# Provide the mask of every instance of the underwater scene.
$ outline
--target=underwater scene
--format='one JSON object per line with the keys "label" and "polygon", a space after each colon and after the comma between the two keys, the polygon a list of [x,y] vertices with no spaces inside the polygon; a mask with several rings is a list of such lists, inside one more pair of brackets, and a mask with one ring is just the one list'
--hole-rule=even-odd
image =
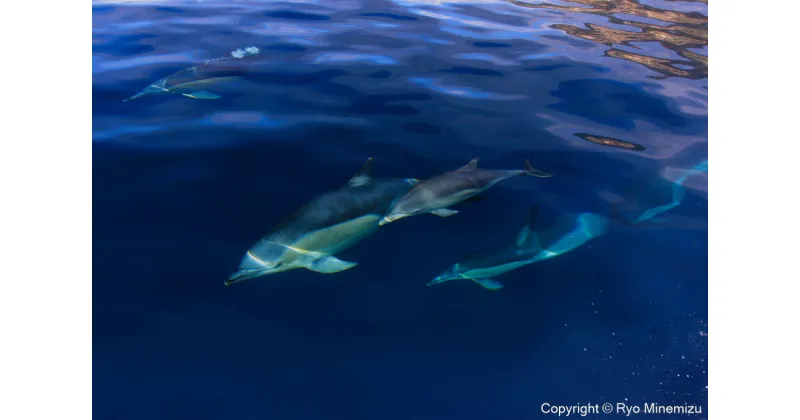
{"label": "underwater scene", "polygon": [[706,0],[537,0],[94,1],[92,6],[93,248],[93,414],[99,419],[247,419],[511,420],[569,417],[707,418],[708,290],[708,16]]}

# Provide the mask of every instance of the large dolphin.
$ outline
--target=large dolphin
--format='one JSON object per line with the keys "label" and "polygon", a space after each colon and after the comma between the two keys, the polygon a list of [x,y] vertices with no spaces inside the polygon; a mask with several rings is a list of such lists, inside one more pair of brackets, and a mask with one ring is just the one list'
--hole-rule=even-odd
{"label": "large dolphin", "polygon": [[177,94],[196,99],[216,99],[222,97],[205,89],[222,82],[241,79],[250,70],[252,62],[246,58],[259,54],[260,50],[256,47],[246,47],[248,48],[234,50],[229,57],[224,57],[208,60],[188,68],[183,69],[171,75],[152,83],[138,93],[122,101],[127,101],[155,94]]}
{"label": "large dolphin", "polygon": [[373,158],[370,158],[356,175],[343,188],[316,197],[282,222],[268,234],[249,249],[241,261],[239,269],[225,281],[226,285],[288,270],[303,268],[322,273],[334,273],[354,267],[357,263],[340,260],[333,255],[346,249],[378,230],[378,222],[388,211],[392,204],[419,181],[412,179],[384,179],[372,177]]}
{"label": "large dolphin", "polygon": [[541,234],[535,230],[534,222],[539,209],[536,205],[531,211],[527,222],[517,235],[515,243],[505,248],[477,253],[465,257],[428,283],[429,286],[452,280],[470,280],[490,290],[498,290],[504,285],[493,278],[517,268],[554,257],[578,248],[590,240],[607,232],[609,225],[609,219],[594,213],[579,213],[562,217],[559,227],[548,234],[547,246],[543,246]]}
{"label": "large dolphin", "polygon": [[441,217],[449,217],[459,212],[446,208],[475,196],[488,189],[497,183],[508,178],[523,175],[545,178],[553,176],[533,168],[526,158],[524,170],[491,170],[478,168],[478,157],[459,169],[439,175],[424,181],[415,186],[395,204],[390,213],[380,221],[380,226],[405,217],[427,213],[431,213]]}

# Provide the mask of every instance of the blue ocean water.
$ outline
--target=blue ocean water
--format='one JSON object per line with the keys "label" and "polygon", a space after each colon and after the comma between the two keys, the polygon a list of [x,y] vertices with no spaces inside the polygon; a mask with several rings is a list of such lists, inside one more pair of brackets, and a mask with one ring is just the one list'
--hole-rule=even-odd
{"label": "blue ocean water", "polygon": [[[94,415],[102,419],[519,419],[555,417],[542,412],[542,404],[697,405],[707,412],[707,174],[686,171],[707,160],[707,6],[703,1],[420,1],[331,0],[325,1],[243,1],[93,2],[93,349]],[[317,195],[340,188],[373,156],[375,176],[425,179],[462,166],[476,156],[484,168],[521,169],[526,158],[553,178],[518,177],[504,181],[485,193],[485,199],[458,205],[455,217],[417,216],[394,222],[337,256],[360,265],[333,275],[296,270],[224,287],[246,250],[278,222]],[[563,216],[588,211],[613,221],[608,232],[571,251],[497,277],[506,286],[493,292],[465,280],[426,287],[426,283],[468,253],[512,244],[532,205],[543,208],[536,224],[544,231],[561,233]],[[243,78],[201,89],[222,96],[212,101],[165,93],[123,102],[160,78],[251,45],[259,48]]]}

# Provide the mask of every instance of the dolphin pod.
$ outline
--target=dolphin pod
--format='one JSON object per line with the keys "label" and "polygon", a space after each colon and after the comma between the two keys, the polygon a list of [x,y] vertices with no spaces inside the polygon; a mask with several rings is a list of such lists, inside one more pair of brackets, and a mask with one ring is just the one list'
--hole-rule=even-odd
{"label": "dolphin pod", "polygon": [[[592,239],[607,233],[612,221],[605,216],[590,212],[565,214],[561,216],[555,227],[546,231],[546,235],[542,235],[536,223],[539,205],[537,204],[531,211],[526,222],[518,234],[514,243],[504,248],[475,253],[464,257],[429,282],[430,286],[453,280],[469,280],[489,290],[497,290],[505,286],[494,278],[507,272],[539,261],[546,260],[576,249]],[[704,160],[681,174],[672,184],[672,199],[669,203],[648,209],[633,221],[625,222],[632,225],[640,223],[681,204],[685,194],[684,183],[691,175],[708,172],[708,161]],[[547,235],[549,239],[546,243],[540,238]]]}
{"label": "dolphin pod", "polygon": [[[319,195],[280,223],[246,252],[240,263],[239,269],[225,281],[226,285],[298,268],[304,268],[321,273],[335,273],[355,267],[357,263],[340,260],[334,256],[376,232],[388,216],[408,211],[409,202],[415,209],[414,214],[428,212],[436,214],[436,210],[463,201],[502,180],[513,176],[524,175],[546,177],[550,175],[532,168],[526,160],[526,170],[483,170],[477,168],[477,157],[459,170],[443,174],[422,182],[416,179],[375,178],[372,174],[374,159],[370,157],[360,170],[340,189]],[[425,189],[414,189],[420,185],[426,185]]]}
{"label": "dolphin pod", "polygon": [[[374,159],[370,157],[359,171],[341,188],[319,195],[284,220],[249,249],[242,258],[239,269],[224,282],[228,285],[302,267],[320,273],[335,273],[355,267],[359,263],[340,260],[334,256],[373,234],[387,222],[411,215],[426,213],[436,214],[440,210],[447,210],[450,216],[458,212],[446,208],[484,191],[496,183],[511,176],[525,175],[551,177],[546,173],[533,169],[526,160],[526,170],[483,170],[477,168],[477,158],[461,168],[423,181],[412,178],[377,178],[372,175]],[[469,280],[491,291],[505,287],[495,277],[524,266],[555,257],[574,250],[609,231],[611,221],[607,216],[589,212],[562,214],[553,228],[542,230],[537,221],[539,203],[531,209],[526,221],[513,242],[503,248],[474,253],[464,257],[426,284],[430,286],[453,280]],[[684,172],[673,183],[671,203],[648,209],[630,224],[639,223],[680,204],[684,196],[683,182],[693,174],[707,172],[707,160]],[[403,215],[392,219],[393,215]]]}

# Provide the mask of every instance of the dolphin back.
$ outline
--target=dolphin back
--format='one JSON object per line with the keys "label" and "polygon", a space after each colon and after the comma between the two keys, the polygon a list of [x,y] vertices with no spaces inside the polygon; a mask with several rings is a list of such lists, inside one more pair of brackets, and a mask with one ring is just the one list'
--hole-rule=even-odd
{"label": "dolphin back", "polygon": [[[411,189],[412,185],[408,180],[398,179],[374,179],[362,185],[349,186],[318,196],[284,220],[278,225],[270,236],[279,237],[286,241],[291,242],[311,232],[317,231],[368,216],[375,216],[378,220],[385,215],[396,201]],[[376,219],[374,229],[378,227]]]}

